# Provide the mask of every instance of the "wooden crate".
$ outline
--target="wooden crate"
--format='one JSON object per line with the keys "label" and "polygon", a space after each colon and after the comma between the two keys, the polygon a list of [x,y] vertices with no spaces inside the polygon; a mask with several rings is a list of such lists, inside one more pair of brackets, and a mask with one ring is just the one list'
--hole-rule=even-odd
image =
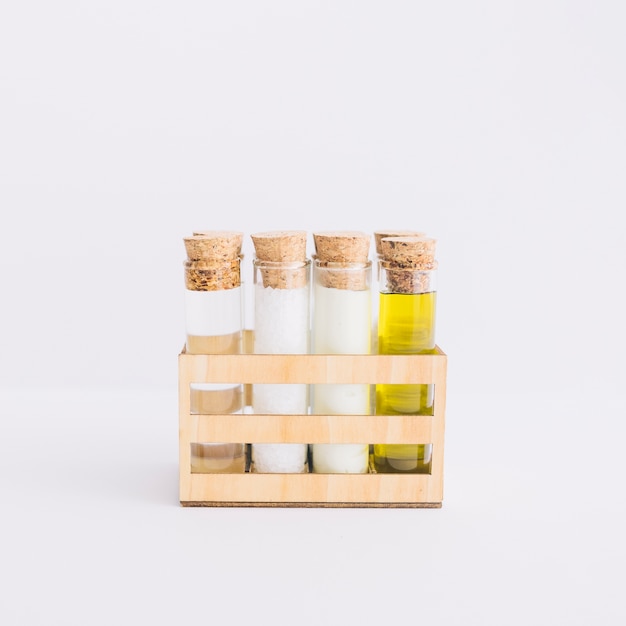
{"label": "wooden crate", "polygon": [[[179,356],[179,430],[180,502],[184,506],[372,507],[410,507],[439,508],[442,504],[447,356],[438,347],[433,355],[190,355],[183,350]],[[190,383],[242,383],[249,391],[252,384],[275,383],[301,383],[434,384],[434,416],[335,415],[256,415],[252,414],[198,415],[190,413]],[[248,472],[236,474],[191,474],[190,446],[192,442],[299,443],[433,443],[431,474],[387,474],[371,472],[367,474],[265,474]]]}

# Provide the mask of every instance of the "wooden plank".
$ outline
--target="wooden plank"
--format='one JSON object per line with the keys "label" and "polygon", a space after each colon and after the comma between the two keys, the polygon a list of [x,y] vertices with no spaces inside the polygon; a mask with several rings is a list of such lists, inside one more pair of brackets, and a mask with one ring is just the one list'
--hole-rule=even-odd
{"label": "wooden plank", "polygon": [[179,356],[179,388],[178,392],[179,400],[179,485],[180,493],[186,493],[190,488],[191,455],[190,446],[191,436],[190,429],[191,423],[189,419],[191,397],[189,383],[189,360]]}
{"label": "wooden plank", "polygon": [[229,414],[225,415],[188,415],[189,425],[187,430],[192,442],[301,443],[428,443],[433,441],[433,416],[311,415],[288,415]]}
{"label": "wooden plank", "polygon": [[253,502],[278,503],[284,502],[299,503],[327,502],[332,503],[408,503],[413,502],[434,503],[439,501],[433,491],[433,481],[431,475],[383,474],[366,474],[360,475],[332,474],[192,474],[188,490],[181,495],[181,502]]}
{"label": "wooden plank", "polygon": [[430,355],[246,355],[189,355],[181,353],[180,358],[188,361],[189,383],[215,382],[223,383],[265,384],[272,383],[297,384],[432,384],[441,374],[441,370],[445,367],[446,355],[442,353]]}
{"label": "wooden plank", "polygon": [[441,369],[435,382],[434,397],[433,433],[432,444],[433,442],[431,469],[433,481],[432,489],[433,497],[439,501],[443,500],[444,453],[446,394],[447,361],[444,360]]}
{"label": "wooden plank", "polygon": [[364,502],[263,502],[256,501],[244,502],[221,501],[181,501],[182,507],[228,507],[232,508],[236,507],[263,508],[408,508],[415,509],[420,508],[437,509],[442,508],[442,502],[396,502],[392,503]]}

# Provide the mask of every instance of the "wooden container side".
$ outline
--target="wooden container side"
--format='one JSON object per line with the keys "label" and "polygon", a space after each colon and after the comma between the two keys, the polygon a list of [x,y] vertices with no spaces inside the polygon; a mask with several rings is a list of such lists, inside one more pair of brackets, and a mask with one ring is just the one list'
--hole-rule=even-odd
{"label": "wooden container side", "polygon": [[[444,441],[447,355],[438,347],[433,355],[190,355],[183,350],[179,355],[179,433],[180,501],[183,506],[239,506],[416,507],[439,508],[443,497],[443,445]],[[269,383],[318,384],[323,383],[354,384],[434,384],[435,395],[433,416],[335,415],[268,415],[248,414],[190,415],[190,387],[191,383],[224,383],[245,384],[247,402],[251,402],[251,385]],[[433,443],[432,474],[254,474],[191,474],[190,443],[194,441],[220,442],[277,443]]]}
{"label": "wooden container side", "polygon": [[196,502],[228,502],[246,504],[251,502],[300,504],[329,502],[338,504],[343,503],[363,504],[372,502],[381,504],[399,502],[408,503],[427,502],[433,504],[441,501],[441,495],[430,475],[359,474],[355,475],[341,474],[312,474],[192,474],[188,490],[182,494],[181,501]]}

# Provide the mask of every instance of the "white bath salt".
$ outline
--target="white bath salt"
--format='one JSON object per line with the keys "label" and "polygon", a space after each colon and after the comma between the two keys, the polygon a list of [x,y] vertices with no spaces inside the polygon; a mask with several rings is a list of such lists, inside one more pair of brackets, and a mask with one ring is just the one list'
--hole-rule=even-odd
{"label": "white bath salt", "polygon": [[[284,289],[264,286],[260,283],[255,284],[255,309],[254,352],[258,354],[306,354],[309,349],[309,287],[307,282],[306,286]],[[306,414],[308,410],[308,386],[304,384],[255,384],[252,393],[252,402],[254,413],[261,414]],[[302,473],[308,471],[307,465],[308,445],[299,443],[260,444],[252,443],[251,450],[254,472],[265,473]],[[303,271],[309,271],[307,266]]]}
{"label": "white bath salt", "polygon": [[255,312],[254,351],[258,354],[307,354],[309,347],[309,286],[290,289],[279,289],[258,284],[255,287]]}
{"label": "white bath salt", "polygon": [[306,414],[308,411],[308,386],[303,384],[257,384],[253,386],[253,392],[252,401],[255,413],[260,414]]}
{"label": "white bath salt", "polygon": [[252,458],[254,465],[254,471],[257,473],[305,473],[307,466],[307,446],[297,443],[281,443],[279,444],[254,444],[252,447]]}

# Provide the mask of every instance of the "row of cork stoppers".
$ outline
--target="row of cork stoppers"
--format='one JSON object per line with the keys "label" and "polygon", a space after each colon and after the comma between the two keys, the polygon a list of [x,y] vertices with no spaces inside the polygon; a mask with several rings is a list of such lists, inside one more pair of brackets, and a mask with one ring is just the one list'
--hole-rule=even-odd
{"label": "row of cork stoppers", "polygon": [[[418,231],[387,230],[374,232],[377,272],[372,276],[372,263],[369,258],[371,235],[357,231],[314,232],[315,254],[309,260],[306,249],[306,231],[272,231],[252,234],[254,298],[253,352],[260,354],[431,354],[435,348],[436,275],[435,240]],[[250,403],[245,402],[242,384],[193,383],[190,388],[192,414],[311,414],[396,415],[433,414],[433,385],[303,384],[253,384]],[[205,443],[191,443],[191,471],[197,473],[233,473],[250,471],[261,473],[369,473],[430,473],[432,448],[430,444],[393,444]],[[241,273],[243,233],[235,231],[197,231],[184,239],[187,256],[185,263],[185,298],[186,352],[192,354],[241,354],[244,318]],[[378,298],[372,298],[373,277],[378,283]]]}

